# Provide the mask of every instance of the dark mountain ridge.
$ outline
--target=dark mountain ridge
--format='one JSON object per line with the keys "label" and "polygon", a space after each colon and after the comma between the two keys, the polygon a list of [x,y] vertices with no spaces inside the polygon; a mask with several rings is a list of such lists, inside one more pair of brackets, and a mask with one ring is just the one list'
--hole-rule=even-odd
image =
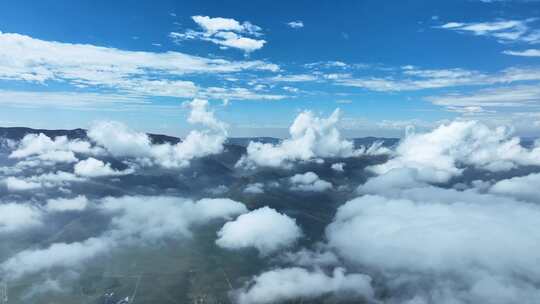
{"label": "dark mountain ridge", "polygon": [[[47,129],[36,129],[24,127],[0,127],[0,138],[5,138],[18,141],[28,134],[37,134],[42,133],[50,137],[65,136],[70,139],[87,139],[86,130],[79,128],[70,130],[58,129],[51,130]],[[250,141],[274,144],[278,143],[283,139],[271,137],[229,137],[227,141],[226,145],[233,146],[247,147]],[[399,138],[385,138],[373,137],[369,137],[353,138],[351,139],[357,147],[362,146],[368,146],[377,141],[383,141],[383,146],[392,146],[399,142]],[[175,144],[181,141],[181,138],[167,135],[159,134],[147,133],[153,144],[159,144],[168,143]]]}

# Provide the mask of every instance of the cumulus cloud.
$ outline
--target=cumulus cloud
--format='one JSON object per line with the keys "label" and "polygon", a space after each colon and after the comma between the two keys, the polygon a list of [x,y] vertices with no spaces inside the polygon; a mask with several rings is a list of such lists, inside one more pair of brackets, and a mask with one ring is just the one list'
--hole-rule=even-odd
{"label": "cumulus cloud", "polygon": [[7,190],[11,192],[28,191],[37,189],[48,188],[61,187],[66,186],[73,182],[80,182],[85,180],[84,178],[76,175],[72,173],[61,171],[57,171],[55,172],[51,172],[38,175],[34,175],[26,177],[20,176],[10,176],[4,179],[3,182],[6,186]]}
{"label": "cumulus cloud", "polygon": [[309,191],[320,192],[328,190],[333,188],[332,184],[324,180],[320,179],[318,175],[313,172],[307,172],[303,174],[297,174],[293,176],[289,179],[291,184],[291,189],[299,191]]}
{"label": "cumulus cloud", "polygon": [[46,248],[40,249],[28,249],[20,252],[0,264],[0,270],[11,279],[16,279],[21,277],[26,274],[36,273],[45,269],[49,269],[55,267],[65,267],[74,268],[79,266],[84,262],[100,254],[106,253],[111,247],[109,238],[90,238],[82,242],[64,243],[55,243]]}
{"label": "cumulus cloud", "polygon": [[432,187],[418,187],[403,190],[388,197],[380,195],[366,195],[352,200],[339,208],[334,220],[326,229],[327,243],[349,262],[381,273],[394,299],[399,301],[412,300],[428,303],[454,302],[459,303],[502,303],[527,301],[538,296],[538,290],[530,283],[540,279],[540,273],[535,266],[540,234],[530,228],[539,225],[540,208],[534,204],[519,202],[512,199],[485,194],[480,194],[472,190],[462,191]]}
{"label": "cumulus cloud", "polygon": [[268,255],[286,247],[293,245],[302,234],[301,230],[294,219],[282,214],[271,208],[264,207],[239,216],[235,221],[227,222],[218,233],[218,238],[215,243],[221,247],[229,249],[238,249],[250,247],[254,247],[259,251],[261,255]]}
{"label": "cumulus cloud", "polygon": [[35,157],[39,160],[54,163],[71,163],[79,160],[75,157],[75,153],[88,154],[98,154],[100,150],[91,146],[91,144],[85,141],[76,139],[74,140],[70,140],[65,136],[58,136],[53,139],[44,134],[40,133],[41,134],[26,134],[18,144],[17,148],[10,153],[9,157],[12,158],[19,159],[31,157]]}
{"label": "cumulus cloud", "polygon": [[261,183],[253,183],[246,185],[246,186],[243,191],[244,193],[253,194],[260,194],[264,193],[264,185]]}
{"label": "cumulus cloud", "polygon": [[248,21],[241,23],[234,19],[229,18],[201,16],[192,16],[192,19],[203,31],[197,31],[189,29],[183,33],[175,32],[171,32],[169,36],[173,41],[178,42],[185,40],[197,39],[214,43],[218,45],[222,48],[234,48],[242,50],[247,53],[257,50],[263,47],[266,42],[265,40],[255,38],[262,35],[260,27],[253,24]]}
{"label": "cumulus cloud", "polygon": [[8,203],[0,203],[0,233],[6,233],[19,231],[19,230],[28,228],[38,226],[42,224],[42,213],[40,209],[36,207],[32,206],[28,204]]}
{"label": "cumulus cloud", "polygon": [[311,300],[324,295],[330,295],[345,296],[368,299],[373,297],[374,292],[371,286],[371,277],[361,274],[346,274],[343,268],[336,268],[331,275],[325,274],[322,270],[318,269],[311,271],[301,268],[294,267],[290,268],[284,268],[267,271],[253,278],[249,286],[237,291],[235,297],[239,304],[258,303],[263,304],[280,302],[301,299]]}
{"label": "cumulus cloud", "polygon": [[396,149],[394,157],[385,163],[371,167],[371,170],[379,174],[385,173],[397,168],[409,168],[417,170],[418,178],[425,181],[444,182],[453,177],[461,174],[465,165],[491,171],[505,171],[521,165],[531,165],[540,163],[540,148],[527,149],[521,146],[519,138],[511,136],[510,130],[504,127],[491,128],[477,121],[456,121],[440,126],[430,132],[418,134],[410,134],[403,139]]}
{"label": "cumulus cloud", "polygon": [[102,161],[91,157],[84,160],[79,161],[74,167],[74,171],[77,175],[85,177],[91,177],[112,176],[116,176],[129,174],[133,172],[133,170],[128,169],[121,171],[113,169],[109,163],[105,163]]}
{"label": "cumulus cloud", "polygon": [[41,184],[37,182],[27,180],[20,178],[10,176],[6,178],[5,177],[4,182],[6,186],[9,191],[24,191],[29,190],[36,189],[41,187]]}
{"label": "cumulus cloud", "polygon": [[151,240],[166,237],[187,237],[191,235],[190,227],[194,225],[203,223],[215,219],[229,219],[233,216],[243,213],[247,211],[246,207],[241,203],[228,199],[204,199],[197,201],[164,196],[157,197],[131,196],[117,198],[105,198],[101,207],[104,211],[118,214],[113,219],[112,223],[114,228],[113,234],[125,239],[134,236],[144,240]]}
{"label": "cumulus cloud", "polygon": [[147,134],[133,131],[131,130],[125,125],[121,123],[112,121],[103,121],[93,124],[87,132],[89,138],[106,149],[109,153],[116,157],[143,157],[149,155],[151,152],[151,141]]}
{"label": "cumulus cloud", "polygon": [[209,103],[205,100],[196,99],[186,105],[191,109],[187,122],[201,124],[208,128],[204,130],[193,130],[180,142],[174,145],[169,143],[159,144],[153,144],[147,134],[131,130],[121,123],[115,122],[100,122],[93,125],[88,132],[88,136],[94,141],[105,148],[108,152],[117,157],[132,157],[141,160],[142,163],[151,163],[166,167],[187,167],[192,159],[222,152],[224,143],[227,136],[227,125],[216,119],[213,112],[208,109]]}
{"label": "cumulus cloud", "polygon": [[188,123],[196,124],[198,123],[208,127],[215,130],[220,130],[225,133],[228,127],[226,123],[220,121],[215,117],[214,112],[208,109],[209,105],[208,100],[196,99],[187,104],[191,109],[188,119]]}
{"label": "cumulus cloud", "polygon": [[332,169],[338,172],[342,172],[344,171],[345,163],[335,163],[331,165],[331,169]]}
{"label": "cumulus cloud", "polygon": [[533,201],[534,202],[540,202],[540,193],[538,187],[540,184],[540,173],[533,173],[525,176],[515,177],[508,179],[501,180],[495,183],[489,190],[492,193],[506,195],[520,199]]}
{"label": "cumulus cloud", "polygon": [[258,166],[279,167],[285,167],[290,166],[292,162],[299,161],[307,161],[322,157],[351,157],[369,153],[378,153],[380,150],[359,149],[355,149],[352,142],[342,138],[337,126],[340,115],[340,110],[336,110],[327,118],[316,117],[311,111],[305,111],[299,114],[289,129],[290,137],[275,145],[267,143],[254,142],[250,142],[247,148],[247,155],[243,156],[236,165],[239,167],[253,168]]}
{"label": "cumulus cloud", "polygon": [[73,198],[64,198],[48,199],[45,208],[48,211],[53,212],[76,211],[82,211],[88,206],[89,202],[85,195],[79,195]]}
{"label": "cumulus cloud", "polygon": [[375,194],[387,192],[397,191],[414,187],[426,185],[425,184],[420,177],[417,169],[405,168],[394,168],[382,174],[369,179],[357,189],[360,194]]}

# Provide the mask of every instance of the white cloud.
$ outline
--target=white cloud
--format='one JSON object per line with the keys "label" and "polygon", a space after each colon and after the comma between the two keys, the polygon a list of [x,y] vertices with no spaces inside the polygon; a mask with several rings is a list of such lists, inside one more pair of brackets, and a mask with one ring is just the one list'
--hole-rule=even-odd
{"label": "white cloud", "polygon": [[49,107],[84,109],[95,109],[114,108],[115,106],[130,107],[140,107],[150,104],[144,97],[139,96],[98,93],[69,92],[65,91],[58,92],[42,91],[18,91],[0,90],[0,104],[14,107],[29,108],[40,108]]}
{"label": "white cloud", "polygon": [[371,284],[371,278],[362,274],[346,274],[343,268],[338,268],[334,269],[332,275],[328,275],[319,269],[312,271],[296,267],[290,268],[282,268],[268,271],[254,277],[250,285],[240,290],[236,291],[235,297],[238,303],[243,304],[253,303],[258,304],[274,303],[302,299],[308,300],[327,295],[348,296],[354,298],[358,298],[371,299],[374,294]]}
{"label": "white cloud", "polygon": [[297,174],[291,177],[290,181],[292,185],[291,188],[292,190],[303,191],[307,191],[322,192],[333,188],[332,184],[324,180],[320,179],[318,175],[313,172],[307,172],[303,174]]}
{"label": "white cloud", "polygon": [[280,260],[287,263],[299,266],[308,267],[325,267],[339,265],[340,263],[339,258],[332,251],[324,250],[319,250],[315,251],[304,249],[294,252],[286,252],[280,256]]}
{"label": "white cloud", "polygon": [[521,107],[529,105],[540,105],[540,88],[536,85],[521,85],[515,86],[483,89],[469,94],[456,94],[427,97],[424,99],[436,105],[448,107],[462,108],[475,107]]}
{"label": "white cloud", "polygon": [[508,179],[501,180],[495,183],[489,190],[492,193],[510,196],[520,199],[529,200],[535,202],[540,202],[540,193],[538,190],[538,185],[540,185],[540,173],[533,173],[525,176],[515,177]]}
{"label": "white cloud", "polygon": [[24,191],[29,190],[36,189],[41,187],[41,184],[37,182],[29,181],[19,178],[11,176],[10,176],[6,178],[5,177],[4,182],[6,186],[9,191]]}
{"label": "white cloud", "polygon": [[193,16],[192,18],[194,22],[195,22],[208,33],[216,33],[222,31],[232,31],[245,33],[258,34],[261,30],[261,28],[248,22],[240,23],[234,19],[228,18],[223,18],[219,17],[213,18],[206,16]]}
{"label": "white cloud", "polygon": [[511,136],[510,130],[504,127],[491,128],[477,121],[455,121],[448,124],[443,124],[430,132],[421,134],[410,134],[403,139],[396,149],[394,157],[385,163],[370,167],[375,173],[382,174],[396,168],[407,168],[416,169],[420,180],[440,182],[448,181],[451,177],[460,175],[463,170],[463,166],[472,166],[491,171],[502,171],[511,169],[521,165],[540,164],[540,148],[526,149],[519,144],[519,138]]}
{"label": "white cloud", "polygon": [[463,23],[451,22],[445,24],[439,27],[440,28],[465,33],[470,33],[479,36],[484,36],[494,38],[501,42],[515,42],[517,41],[529,43],[540,43],[540,36],[538,30],[530,29],[530,23],[535,22],[537,18],[530,18],[532,19],[518,20],[504,20],[492,22]]}
{"label": "white cloud", "polygon": [[208,193],[215,195],[222,195],[228,191],[229,191],[229,188],[227,186],[223,185],[219,185],[219,186],[212,188],[211,188],[204,190]]}
{"label": "white cloud", "polygon": [[344,171],[345,163],[335,163],[331,165],[331,169],[332,169],[338,172],[342,172]]}
{"label": "white cloud", "polygon": [[121,171],[113,169],[109,163],[105,163],[102,161],[91,157],[84,160],[79,161],[74,167],[74,172],[78,175],[84,177],[91,177],[112,176],[116,176],[129,174],[133,172],[133,170],[128,169]]}
{"label": "white cloud", "polygon": [[398,75],[393,74],[385,77],[354,77],[348,74],[342,74],[336,75],[331,80],[338,85],[363,88],[374,91],[386,92],[407,91],[441,88],[447,87],[504,84],[527,81],[540,80],[540,70],[533,68],[508,68],[496,73],[488,74],[473,70],[455,69],[424,70],[413,67],[409,69],[402,69]]}
{"label": "white cloud", "polygon": [[292,162],[299,161],[308,161],[316,158],[325,157],[352,157],[367,153],[376,153],[379,151],[367,149],[355,149],[352,142],[342,138],[337,126],[339,120],[340,114],[339,110],[335,110],[328,118],[324,118],[316,117],[311,111],[305,111],[299,114],[289,129],[290,137],[275,145],[255,142],[250,142],[247,148],[247,155],[243,156],[237,164],[237,167],[243,167],[252,168],[257,166],[280,167],[290,166]]}
{"label": "white cloud", "polygon": [[0,265],[0,269],[10,278],[15,279],[19,278],[26,274],[34,273],[55,267],[59,267],[74,268],[80,266],[83,262],[92,258],[99,254],[107,252],[111,247],[110,240],[106,238],[90,238],[82,242],[64,243],[55,243],[46,248],[40,249],[27,249],[20,252],[6,260]]}
{"label": "white cloud", "polygon": [[536,266],[540,233],[530,228],[539,225],[540,208],[534,204],[520,202],[487,194],[478,194],[474,190],[462,191],[432,187],[408,188],[385,197],[388,192],[384,188],[379,195],[366,195],[348,202],[338,209],[334,222],[326,228],[327,243],[349,262],[383,274],[383,280],[388,291],[392,296],[391,302],[403,302],[415,298],[422,303],[528,303],[539,295],[537,288],[530,284],[540,278],[540,272]]}
{"label": "white cloud", "polygon": [[307,82],[314,81],[318,80],[318,77],[312,74],[301,74],[281,75],[282,74],[267,79],[274,82]]}
{"label": "white cloud", "polygon": [[88,206],[89,202],[85,195],[79,195],[73,198],[64,198],[48,199],[46,204],[45,209],[52,212],[77,211],[82,211]]}
{"label": "white cloud", "polygon": [[226,133],[227,124],[216,119],[213,111],[208,110],[209,104],[207,100],[198,99],[194,99],[194,100],[187,104],[191,109],[188,119],[188,122],[194,124],[200,123],[201,124],[209,127],[216,130],[220,130]]}
{"label": "white cloud", "polygon": [[249,22],[245,22],[241,23],[234,19],[218,17],[214,18],[206,16],[192,16],[194,22],[202,28],[200,32],[188,29],[185,33],[172,32],[168,35],[174,41],[178,43],[183,40],[198,39],[211,42],[215,44],[219,45],[223,48],[234,48],[242,50],[248,54],[263,47],[266,41],[262,39],[257,39],[244,36],[258,37],[262,35],[261,28]]}
{"label": "white cloud", "polygon": [[227,125],[215,118],[213,112],[208,109],[208,101],[196,99],[186,105],[192,108],[187,122],[201,124],[209,128],[205,130],[193,130],[180,142],[173,145],[168,143],[160,144],[152,144],[150,139],[147,134],[130,130],[123,124],[116,122],[100,122],[93,125],[88,132],[88,136],[98,144],[104,147],[108,152],[117,157],[133,157],[139,159],[143,163],[152,163],[167,167],[187,167],[192,159],[209,155],[219,153],[223,150],[223,145],[227,136]]}
{"label": "white cloud", "polygon": [[10,176],[4,179],[5,186],[11,191],[24,191],[36,189],[46,187],[50,188],[51,187],[64,186],[71,182],[81,181],[85,179],[68,172],[62,171],[57,171],[55,172],[43,173],[43,174],[26,177],[20,177]]}
{"label": "white cloud", "polygon": [[373,194],[384,193],[384,191],[390,192],[419,186],[424,184],[421,180],[419,170],[410,168],[402,167],[404,168],[395,168],[388,171],[383,174],[370,178],[363,184],[358,187],[357,191],[361,194]]}
{"label": "white cloud", "polygon": [[294,29],[302,28],[304,27],[304,23],[302,21],[298,20],[296,21],[292,21],[287,23],[288,26]]}
{"label": "white cloud", "polygon": [[281,100],[287,97],[286,95],[274,94],[253,91],[248,89],[239,87],[233,88],[209,87],[200,91],[198,95],[202,98],[209,98],[227,100]]}
{"label": "white cloud", "polygon": [[[0,33],[0,43],[3,47],[0,51],[0,79],[43,83],[47,81],[56,81],[67,82],[74,86],[85,87],[111,88],[137,95],[152,95],[182,97],[193,98],[199,89],[192,81],[177,79],[190,74],[204,74],[228,73],[249,70],[265,70],[276,71],[280,68],[274,64],[261,61],[229,61],[222,59],[212,59],[194,56],[176,52],[167,52],[163,53],[119,50],[115,48],[103,47],[87,44],[75,44],[42,40],[19,34]],[[125,102],[135,98],[125,97],[120,96],[109,96],[104,99],[108,102]],[[70,103],[69,99],[56,94],[55,98],[62,97],[62,102]],[[82,101],[86,102],[91,97],[91,93]],[[73,103],[80,104],[81,100],[77,99]],[[237,43],[245,43],[244,39]]]}
{"label": "white cloud", "polygon": [[16,150],[12,151],[8,157],[19,159],[34,156],[41,160],[55,163],[58,162],[64,162],[68,163],[75,162],[78,160],[73,153],[92,154],[98,154],[100,149],[92,148],[90,143],[79,139],[70,140],[65,136],[59,136],[52,139],[45,134],[39,133],[41,134],[26,134],[19,143]]}
{"label": "white cloud", "polygon": [[111,225],[109,230],[105,231],[102,235],[73,243],[55,243],[46,248],[36,249],[26,249],[3,261],[0,265],[4,277],[17,278],[44,270],[59,267],[75,268],[82,266],[83,262],[110,251],[123,244],[139,245],[143,242],[152,242],[164,238],[173,238],[190,237],[192,226],[203,224],[214,219],[229,219],[233,216],[246,212],[246,207],[241,203],[227,199],[203,199],[195,201],[177,197],[163,196],[126,196],[117,198],[109,197],[102,199],[100,203],[96,205],[103,213],[111,215]]}
{"label": "white cloud", "polygon": [[213,199],[203,199],[195,201],[175,197],[159,196],[155,197],[135,196],[125,196],[127,197],[115,198],[111,197],[103,199],[102,210],[115,214],[112,221],[113,229],[111,233],[116,238],[125,240],[134,237],[147,241],[151,241],[165,237],[187,237],[191,236],[190,228],[195,225],[202,224],[214,219],[229,219],[233,216],[247,212],[246,207],[241,203],[228,199],[217,198]]}
{"label": "white cloud", "polygon": [[244,193],[253,194],[260,194],[264,193],[264,185],[261,183],[253,183],[246,185],[246,186],[243,191]]}
{"label": "white cloud", "polygon": [[39,208],[32,206],[29,204],[5,203],[0,203],[0,233],[7,233],[20,231],[20,230],[38,226],[42,224],[42,213]]}
{"label": "white cloud", "polygon": [[503,52],[504,54],[509,55],[525,57],[540,57],[540,49],[526,49],[528,50],[520,51],[510,51],[508,50]]}
{"label": "white cloud", "polygon": [[267,255],[275,252],[283,248],[293,245],[302,234],[301,230],[297,225],[295,220],[268,207],[264,207],[239,216],[235,221],[227,222],[218,233],[218,238],[215,243],[221,247],[229,249],[239,249],[249,247],[253,247],[257,249],[261,255]]}
{"label": "white cloud", "polygon": [[87,132],[89,138],[106,149],[111,154],[116,157],[132,156],[133,157],[141,157],[149,155],[151,150],[151,141],[147,134],[136,132],[129,130],[127,126],[121,123],[109,121],[107,122],[102,121],[92,125]]}

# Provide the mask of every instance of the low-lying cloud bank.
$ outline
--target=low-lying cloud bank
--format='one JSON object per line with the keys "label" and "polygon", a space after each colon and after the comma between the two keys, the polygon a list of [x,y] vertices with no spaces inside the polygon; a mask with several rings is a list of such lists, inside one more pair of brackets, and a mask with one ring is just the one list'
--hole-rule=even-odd
{"label": "low-lying cloud bank", "polygon": [[[171,143],[153,143],[148,134],[131,130],[122,123],[111,121],[103,121],[94,123],[86,133],[88,139],[70,139],[66,136],[59,136],[51,138],[44,134],[27,134],[17,143],[10,144],[13,148],[8,157],[17,161],[13,166],[0,168],[0,183],[4,185],[9,192],[17,192],[56,187],[66,187],[71,183],[96,178],[111,177],[131,174],[142,168],[150,166],[181,169],[189,166],[193,159],[199,158],[223,152],[224,146],[227,136],[228,125],[218,120],[210,109],[208,101],[199,99],[184,104],[190,111],[187,119],[189,123],[202,125],[202,129],[192,131],[181,141],[175,144]],[[115,165],[111,162],[111,158],[116,160]],[[117,168],[119,163],[123,170]],[[36,175],[28,175],[29,171]]]}
{"label": "low-lying cloud bank", "polygon": [[[444,188],[428,184],[415,162],[411,162],[411,166],[395,168],[372,178],[358,188],[358,193],[363,195],[348,202],[339,208],[334,220],[326,229],[327,246],[353,267],[368,269],[379,276],[390,295],[390,303],[506,303],[532,303],[540,297],[540,291],[535,282],[540,281],[540,272],[537,268],[540,233],[532,227],[540,226],[540,208],[538,197],[533,188],[538,178],[537,173],[495,181],[473,181],[463,189]],[[535,151],[517,147],[518,155],[534,155]],[[513,147],[514,139],[501,145]],[[519,166],[518,158],[506,158]],[[474,161],[468,165],[490,163]],[[467,145],[467,140],[461,144]]]}
{"label": "low-lying cloud bank", "polygon": [[88,132],[88,136],[99,145],[104,147],[110,154],[116,157],[130,157],[135,158],[142,162],[161,166],[169,168],[178,167],[187,167],[192,159],[222,152],[224,143],[227,137],[227,125],[216,119],[213,112],[208,109],[208,101],[204,100],[196,99],[191,102],[186,104],[191,110],[190,114],[187,122],[204,125],[208,129],[202,130],[193,130],[180,142],[176,144],[165,143],[163,144],[153,144],[150,138],[147,134],[130,130],[124,125],[117,122],[100,122],[92,126]]}
{"label": "low-lying cloud bank", "polygon": [[[193,159],[223,152],[223,145],[227,137],[228,125],[218,120],[210,109],[208,101],[196,99],[184,105],[191,110],[187,120],[191,124],[201,124],[204,128],[200,130],[193,130],[180,142],[176,144],[166,143],[154,144],[146,133],[138,132],[131,130],[124,124],[112,121],[103,121],[94,123],[87,132],[88,140],[78,139],[69,139],[65,136],[49,137],[44,134],[28,134],[17,144],[15,149],[9,154],[9,158],[20,161],[12,168],[13,172],[22,170],[28,167],[42,168],[48,166],[53,166],[58,163],[75,164],[76,174],[86,177],[129,174],[132,170],[121,172],[113,170],[110,165],[97,158],[109,155],[116,158],[123,159],[127,158],[141,165],[155,165],[170,168],[180,168],[188,166]],[[25,186],[20,183],[12,188],[21,189]]]}
{"label": "low-lying cloud bank", "polygon": [[446,182],[452,177],[460,175],[465,167],[469,166],[494,172],[510,170],[519,166],[532,165],[540,165],[540,147],[536,145],[529,150],[520,145],[520,139],[512,136],[510,130],[504,127],[500,127],[493,129],[479,122],[473,121],[455,121],[448,124],[442,125],[430,132],[419,134],[410,134],[402,140],[396,150],[392,159],[384,164],[373,166],[372,171],[378,174],[383,174],[397,168],[408,168],[417,170],[419,178],[424,181],[441,182]]}
{"label": "low-lying cloud bank", "polygon": [[[96,257],[114,253],[120,246],[148,246],[164,240],[192,237],[198,226],[214,221],[224,224],[217,232],[214,250],[236,250],[240,254],[250,254],[249,249],[257,251],[264,269],[241,285],[238,277],[231,281],[235,291],[230,294],[237,303],[270,303],[323,298],[332,301],[350,301],[397,304],[452,303],[535,303],[540,297],[540,270],[538,266],[540,247],[540,195],[537,190],[540,179],[540,149],[538,145],[526,148],[505,128],[493,129],[475,121],[456,121],[422,134],[409,134],[388,157],[373,158],[377,163],[363,172],[352,160],[335,160],[341,157],[368,156],[384,150],[354,149],[351,142],[342,139],[337,129],[338,111],[327,118],[319,118],[308,112],[301,113],[291,128],[291,138],[275,145],[253,143],[238,164],[239,168],[265,166],[279,169],[231,172],[230,178],[202,185],[202,193],[218,196],[230,194],[271,203],[289,195],[295,199],[312,198],[322,193],[332,201],[285,206],[279,204],[249,211],[244,204],[226,198],[194,200],[172,196],[146,196],[98,197],[104,194],[64,192],[65,197],[48,197],[51,186],[74,190],[76,181],[103,185],[110,180],[120,180],[117,185],[126,185],[121,176],[148,166],[167,168],[185,168],[194,158],[222,151],[228,127],[214,117],[206,101],[196,100],[187,105],[192,109],[188,121],[206,126],[203,131],[194,131],[180,144],[156,144],[146,135],[112,122],[97,124],[89,131],[89,141],[50,138],[39,135],[25,137],[10,155],[8,161],[19,161],[11,168],[2,168],[3,179],[0,191],[7,189],[9,198],[0,204],[0,235],[12,237],[47,226],[48,220],[90,213],[99,215],[105,222],[101,231],[74,241],[61,240],[27,248],[0,263],[0,277],[16,280],[50,269],[79,269]],[[151,189],[134,186],[127,191],[177,190],[161,184]],[[311,161],[329,162],[327,166],[292,165]],[[333,214],[337,203],[342,203],[332,219],[318,215]],[[201,176],[187,170],[186,179],[196,179]],[[37,192],[27,201],[24,193]],[[297,191],[318,192],[306,195]]]}
{"label": "low-lying cloud bank", "polygon": [[319,269],[311,271],[301,268],[293,267],[273,270],[265,272],[255,277],[247,286],[240,290],[236,291],[235,298],[238,303],[243,304],[253,303],[262,304],[281,302],[292,300],[301,299],[310,300],[325,295],[332,295],[340,297],[348,297],[364,299],[372,299],[374,292],[371,286],[371,278],[362,274],[346,274],[343,268],[335,268],[330,276]]}
{"label": "low-lying cloud bank", "polygon": [[36,207],[24,204],[12,203],[0,203],[0,234],[5,233],[19,231],[24,229],[41,225],[41,221],[42,215],[39,209]]}
{"label": "low-lying cloud bank", "polygon": [[[237,215],[247,212],[246,207],[241,203],[228,199],[203,199],[196,201],[177,197],[165,196],[126,196],[116,198],[108,197],[96,202],[96,207],[102,213],[111,217],[110,227],[102,235],[71,243],[54,243],[48,247],[27,249],[16,254],[0,264],[0,272],[3,277],[14,279],[48,269],[62,267],[76,268],[81,266],[84,262],[101,254],[111,253],[117,246],[124,244],[141,245],[167,238],[174,238],[191,237],[191,230],[194,226],[203,224],[216,219],[228,220]],[[14,216],[0,218],[10,229],[18,229],[24,226],[36,225],[40,223],[39,219],[45,215],[42,211],[26,206],[7,205],[3,204],[0,207],[11,209],[6,211],[16,211],[18,216],[16,221]],[[76,202],[49,201],[46,209],[71,209]]]}

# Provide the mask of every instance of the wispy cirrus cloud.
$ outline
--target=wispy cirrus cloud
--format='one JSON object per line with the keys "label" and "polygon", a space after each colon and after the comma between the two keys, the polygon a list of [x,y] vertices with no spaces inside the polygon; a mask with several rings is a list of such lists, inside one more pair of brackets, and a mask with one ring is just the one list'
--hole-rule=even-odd
{"label": "wispy cirrus cloud", "polygon": [[540,57],[540,49],[526,49],[528,50],[520,51],[512,51],[508,50],[503,52],[503,54],[515,56],[528,57]]}
{"label": "wispy cirrus cloud", "polygon": [[421,69],[414,67],[401,68],[401,71],[389,73],[387,76],[379,77],[356,77],[350,74],[333,74],[332,77],[325,77],[332,80],[336,84],[343,86],[355,87],[367,89],[372,91],[385,92],[413,91],[417,90],[443,88],[448,87],[501,84],[517,82],[536,81],[540,80],[540,69],[534,68],[508,68],[496,73],[485,73],[478,71],[458,68],[452,69]]}
{"label": "wispy cirrus cloud", "polygon": [[514,86],[484,89],[468,94],[453,94],[438,96],[431,96],[426,98],[426,100],[438,105],[450,107],[520,107],[530,105],[540,106],[540,88],[536,85],[523,85],[519,86]]}
{"label": "wispy cirrus cloud", "polygon": [[472,22],[468,23],[458,22],[450,22],[437,27],[437,28],[454,31],[461,33],[467,33],[479,36],[483,36],[493,38],[502,43],[515,42],[522,42],[534,44],[540,43],[540,30],[531,27],[531,23],[538,21],[538,18],[529,18],[524,20],[501,20],[490,22]]}

